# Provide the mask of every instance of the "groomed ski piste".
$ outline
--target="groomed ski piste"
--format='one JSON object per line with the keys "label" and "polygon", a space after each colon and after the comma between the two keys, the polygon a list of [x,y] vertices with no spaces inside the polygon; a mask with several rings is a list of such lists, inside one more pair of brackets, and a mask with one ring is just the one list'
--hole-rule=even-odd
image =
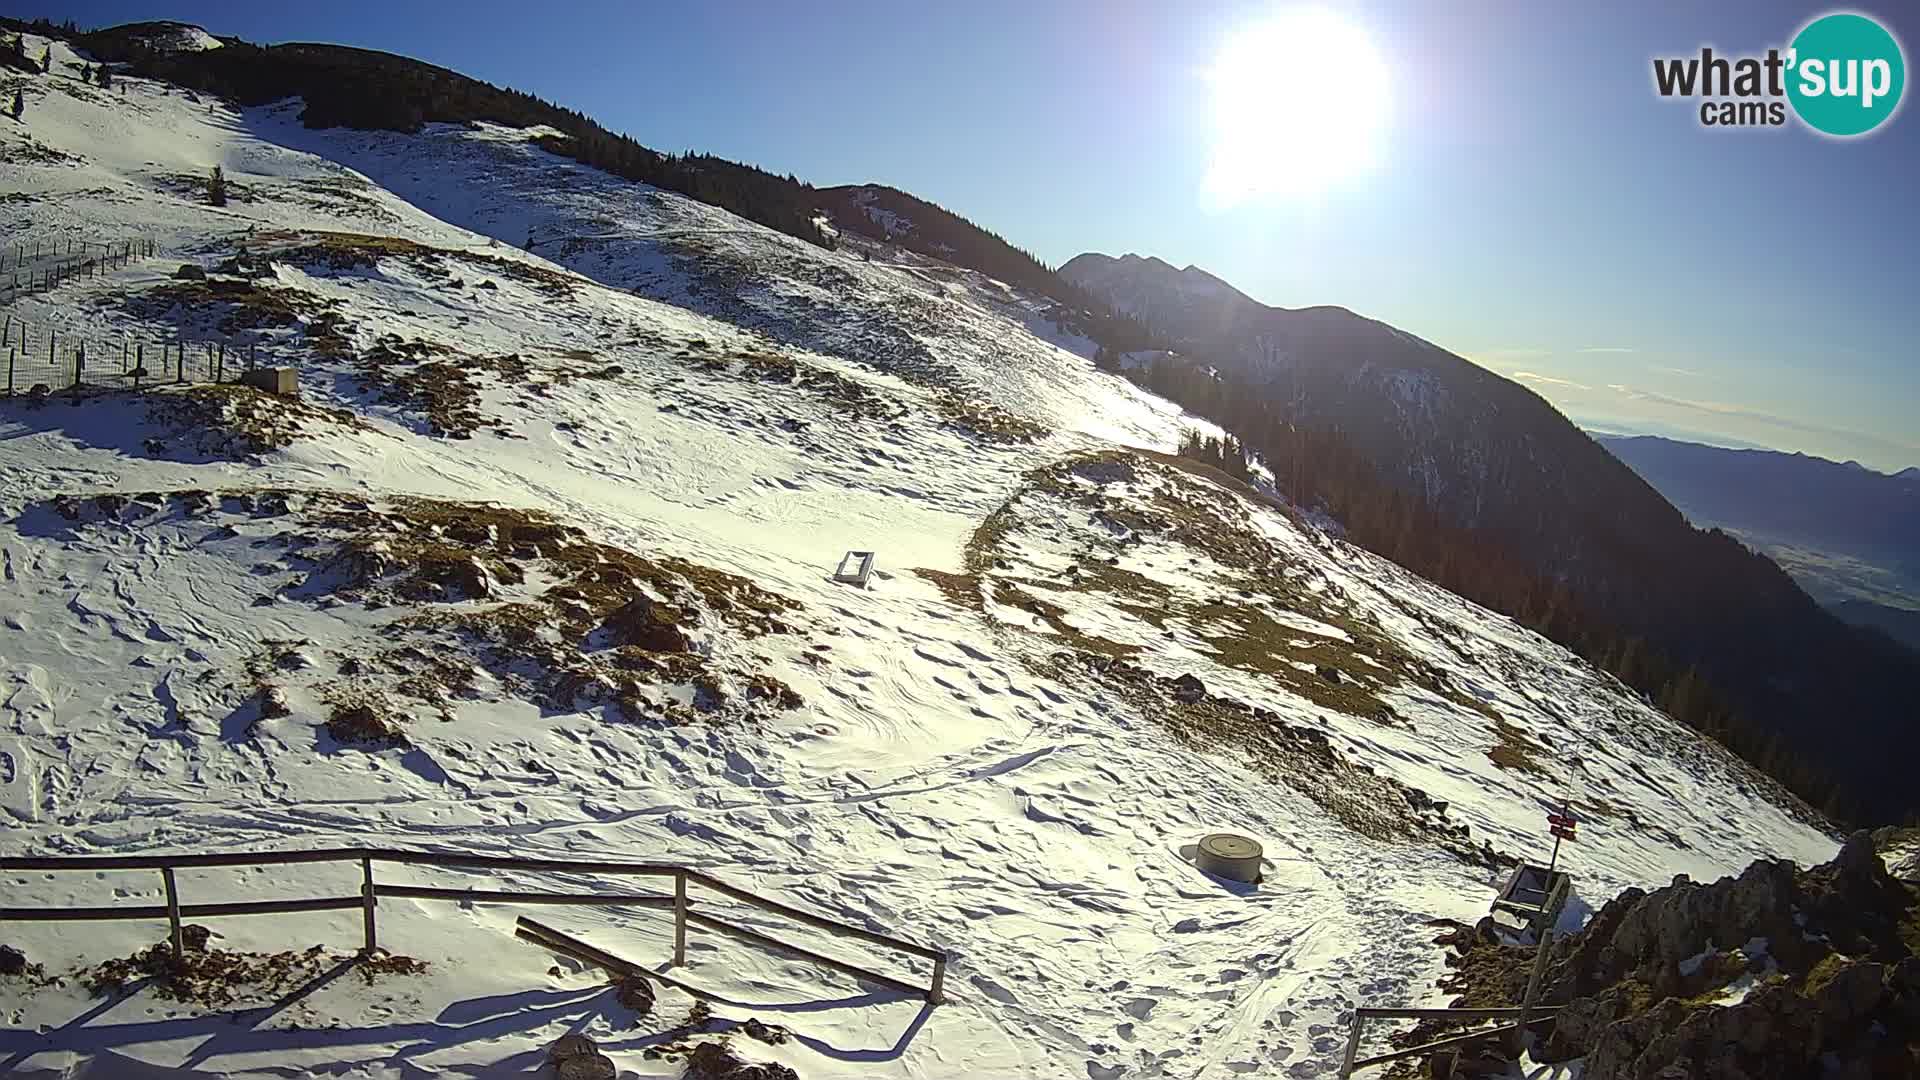
{"label": "groomed ski piste", "polygon": [[[1569,919],[1627,886],[1716,878],[1763,856],[1825,861],[1837,844],[1772,784],[1559,647],[1309,525],[1281,501],[1167,456],[1195,419],[1091,366],[1089,343],[1053,326],[1047,304],[974,273],[850,238],[828,252],[673,194],[610,178],[542,151],[527,130],[438,126],[416,135],[302,129],[298,102],[241,111],[143,79],[89,88],[54,42],[55,75],[24,77],[25,120],[0,124],[0,217],[10,238],[153,239],[158,256],[12,303],[11,317],[90,341],[229,339],[300,370],[300,403],[201,386],[0,401],[0,850],[7,854],[137,854],[374,845],[524,856],[680,862],[812,912],[949,950],[948,1001],[938,1006],[697,929],[681,977],[714,995],[712,1031],[756,1019],[792,1032],[778,1045],[734,1036],[736,1051],[817,1078],[1316,1076],[1336,1071],[1352,1006],[1443,1005],[1435,920],[1480,918],[1504,872],[1485,853],[1543,858],[1546,813],[1569,798],[1583,824],[1560,858],[1578,884]],[[328,979],[295,1000],[206,1009],[139,992],[95,998],[75,974],[163,939],[165,922],[0,924],[0,936],[60,982],[0,979],[0,1072],[30,1076],[503,1076],[535,1073],[560,1034],[588,1033],[628,1076],[679,1076],[669,1045],[694,999],[672,988],[640,1019],[619,1005],[603,974],[513,938],[513,907],[383,899],[380,943],[428,965],[422,974]],[[182,872],[187,902],[354,894],[357,866]],[[359,912],[205,919],[225,950],[354,950]],[[659,911],[553,908],[542,919],[650,968],[671,957],[671,918]],[[158,874],[5,874],[6,905],[159,904]],[[1202,874],[1182,850],[1223,829],[1261,841],[1266,879],[1251,889]],[[390,867],[382,879],[453,886],[622,891],[632,883],[583,875],[468,874]],[[807,930],[806,945],[924,981],[927,965]],[[847,550],[876,551],[878,572],[865,590],[829,580]],[[208,206],[201,180],[218,164],[230,183],[228,205]],[[174,279],[184,262],[214,270],[210,283]],[[393,736],[360,742],[342,715]]]}

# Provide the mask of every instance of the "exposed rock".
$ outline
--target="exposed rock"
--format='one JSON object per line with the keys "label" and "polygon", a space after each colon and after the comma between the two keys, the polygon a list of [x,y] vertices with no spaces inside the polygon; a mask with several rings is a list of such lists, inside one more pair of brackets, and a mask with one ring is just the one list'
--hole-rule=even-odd
{"label": "exposed rock", "polygon": [[0,945],[0,975],[13,976],[24,974],[27,968],[27,960],[25,954],[19,950],[10,946]]}
{"label": "exposed rock", "polygon": [[1825,1021],[1845,1026],[1851,1026],[1877,1009],[1884,997],[1884,981],[1888,973],[1887,965],[1874,962],[1853,962],[1842,966],[1818,992],[1816,999]]}
{"label": "exposed rock", "polygon": [[569,1058],[598,1053],[597,1044],[588,1036],[576,1032],[564,1035],[550,1044],[547,1055],[550,1062],[557,1063]]}
{"label": "exposed rock", "polygon": [[261,687],[258,693],[260,718],[271,719],[286,717],[292,713],[286,692],[282,687],[275,685]]}
{"label": "exposed rock", "polygon": [[689,640],[679,625],[685,616],[679,609],[641,595],[608,615],[605,625],[618,645],[628,645],[659,652],[687,652],[690,648]]}
{"label": "exposed rock", "polygon": [[[1866,833],[1855,833],[1832,863],[1802,871],[1781,861],[1757,861],[1738,876],[1703,885],[1684,878],[1649,894],[1631,888],[1602,907],[1582,930],[1552,945],[1544,999],[1562,1005],[1550,1034],[1532,1053],[1542,1063],[1583,1058],[1585,1080],[1645,1080],[1656,1077],[1700,1077],[1784,1080],[1805,1076],[1920,1076],[1920,961],[1911,947],[1920,920],[1920,894],[1889,877]],[[1457,971],[1449,988],[1467,990],[1463,1005],[1508,1004],[1517,997],[1531,959],[1529,952],[1458,933],[1446,937],[1461,953],[1446,962]],[[1743,993],[1716,994],[1743,975],[1750,980]],[[1756,938],[1765,950],[1741,950]]]}
{"label": "exposed rock", "polygon": [[1190,672],[1180,676],[1173,681],[1173,697],[1182,703],[1193,704],[1203,700],[1207,693],[1204,682]]}
{"label": "exposed rock", "polygon": [[652,1012],[655,1005],[656,993],[650,982],[637,974],[624,976],[616,982],[617,997],[621,1005],[632,1011],[638,1016],[646,1016]]}
{"label": "exposed rock", "polygon": [[212,935],[210,928],[197,924],[191,924],[182,927],[182,944],[186,950],[194,952],[207,952]]}
{"label": "exposed rock", "polygon": [[564,1058],[556,1063],[556,1075],[559,1080],[616,1080],[618,1070],[611,1059],[605,1055],[596,1052]]}
{"label": "exposed rock", "polygon": [[740,1031],[747,1036],[761,1042],[771,1045],[780,1045],[788,1040],[788,1032],[782,1028],[765,1024],[757,1018],[750,1018],[741,1025]]}
{"label": "exposed rock", "polygon": [[724,1042],[708,1042],[696,1046],[688,1057],[684,1074],[685,1080],[799,1080],[797,1073],[789,1067],[775,1063],[750,1063],[736,1056]]}
{"label": "exposed rock", "polygon": [[180,266],[172,276],[178,280],[192,280],[196,281],[205,280],[207,276],[206,271],[197,264],[189,263]]}

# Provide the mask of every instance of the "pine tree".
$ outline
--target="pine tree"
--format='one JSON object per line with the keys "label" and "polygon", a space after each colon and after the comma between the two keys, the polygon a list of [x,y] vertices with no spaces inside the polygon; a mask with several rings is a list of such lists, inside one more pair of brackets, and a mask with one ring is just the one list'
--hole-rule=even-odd
{"label": "pine tree", "polygon": [[103,64],[97,68],[97,84],[104,89],[110,89],[112,85],[112,80],[110,70],[106,65]]}
{"label": "pine tree", "polygon": [[208,195],[210,204],[214,206],[224,206],[228,203],[223,168],[217,165],[213,167],[208,187]]}
{"label": "pine tree", "polygon": [[42,56],[40,60],[40,68],[42,73],[50,73],[51,69],[51,52],[50,46],[43,49]]}

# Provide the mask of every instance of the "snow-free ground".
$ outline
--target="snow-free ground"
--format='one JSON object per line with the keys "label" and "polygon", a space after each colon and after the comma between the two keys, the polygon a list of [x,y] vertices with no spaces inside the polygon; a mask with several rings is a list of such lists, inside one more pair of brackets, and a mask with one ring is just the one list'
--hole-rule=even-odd
{"label": "snow-free ground", "polygon": [[[1205,1077],[1332,1072],[1352,1005],[1435,1004],[1442,965],[1430,920],[1483,915],[1499,876],[1483,852],[1542,857],[1545,811],[1566,797],[1585,820],[1561,858],[1590,902],[1683,873],[1711,879],[1767,855],[1821,862],[1835,845],[1768,782],[1555,645],[1298,521],[1284,505],[1161,456],[1195,420],[1091,366],[1086,342],[1054,327],[1048,305],[979,275],[888,248],[817,249],[672,194],[618,181],[542,152],[529,133],[481,125],[402,134],[304,131],[295,104],[242,111],[138,79],[106,92],[79,83],[58,44],[55,77],[0,76],[27,93],[25,123],[0,126],[0,216],[10,237],[153,238],[161,256],[12,304],[12,318],[95,341],[223,338],[300,368],[301,406],[182,389],[0,403],[0,808],[4,854],[113,854],[368,844],[682,862],[823,914],[951,950],[948,1002],[937,1007],[697,930],[683,978],[715,994],[716,1030],[755,1016],[794,1038],[735,1046],[809,1077]],[[133,1062],[195,1075],[502,1076],[536,1072],[559,1033],[590,1032],[628,1076],[676,1076],[678,1063],[648,1058],[692,1002],[673,989],[637,1024],[595,973],[512,939],[509,907],[384,900],[381,943],[430,965],[417,977],[331,972],[298,996],[212,1013],[136,993],[94,999],[78,985],[0,981],[0,1072],[132,1076]],[[0,924],[49,975],[67,975],[160,939],[156,923]],[[182,873],[187,901],[354,894],[357,867]],[[259,951],[358,944],[359,913],[209,920],[223,947]],[[6,904],[160,903],[157,874],[8,874]],[[670,925],[658,912],[551,908],[542,917],[650,966],[670,956]],[[1264,843],[1268,877],[1249,889],[1199,873],[1182,850],[1224,828]],[[679,613],[685,654],[624,634],[608,605],[644,596]],[[383,879],[493,887],[630,889],[618,881],[382,869]],[[927,966],[727,907],[730,916],[922,980]],[[339,741],[325,722],[347,705],[367,705],[405,735],[392,747]],[[880,572],[865,591],[828,580],[845,550],[876,550]],[[211,290],[170,278],[182,262],[230,269]],[[218,163],[231,183],[227,207],[206,206],[199,180]],[[1182,701],[1167,680],[1189,673],[1206,695]]]}

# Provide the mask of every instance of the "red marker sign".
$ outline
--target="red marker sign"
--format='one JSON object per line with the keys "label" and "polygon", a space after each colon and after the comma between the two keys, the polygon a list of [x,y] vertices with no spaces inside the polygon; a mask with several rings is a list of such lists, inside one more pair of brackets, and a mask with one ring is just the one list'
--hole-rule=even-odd
{"label": "red marker sign", "polygon": [[1577,820],[1568,812],[1548,814],[1549,832],[1557,838],[1571,841],[1576,839]]}

